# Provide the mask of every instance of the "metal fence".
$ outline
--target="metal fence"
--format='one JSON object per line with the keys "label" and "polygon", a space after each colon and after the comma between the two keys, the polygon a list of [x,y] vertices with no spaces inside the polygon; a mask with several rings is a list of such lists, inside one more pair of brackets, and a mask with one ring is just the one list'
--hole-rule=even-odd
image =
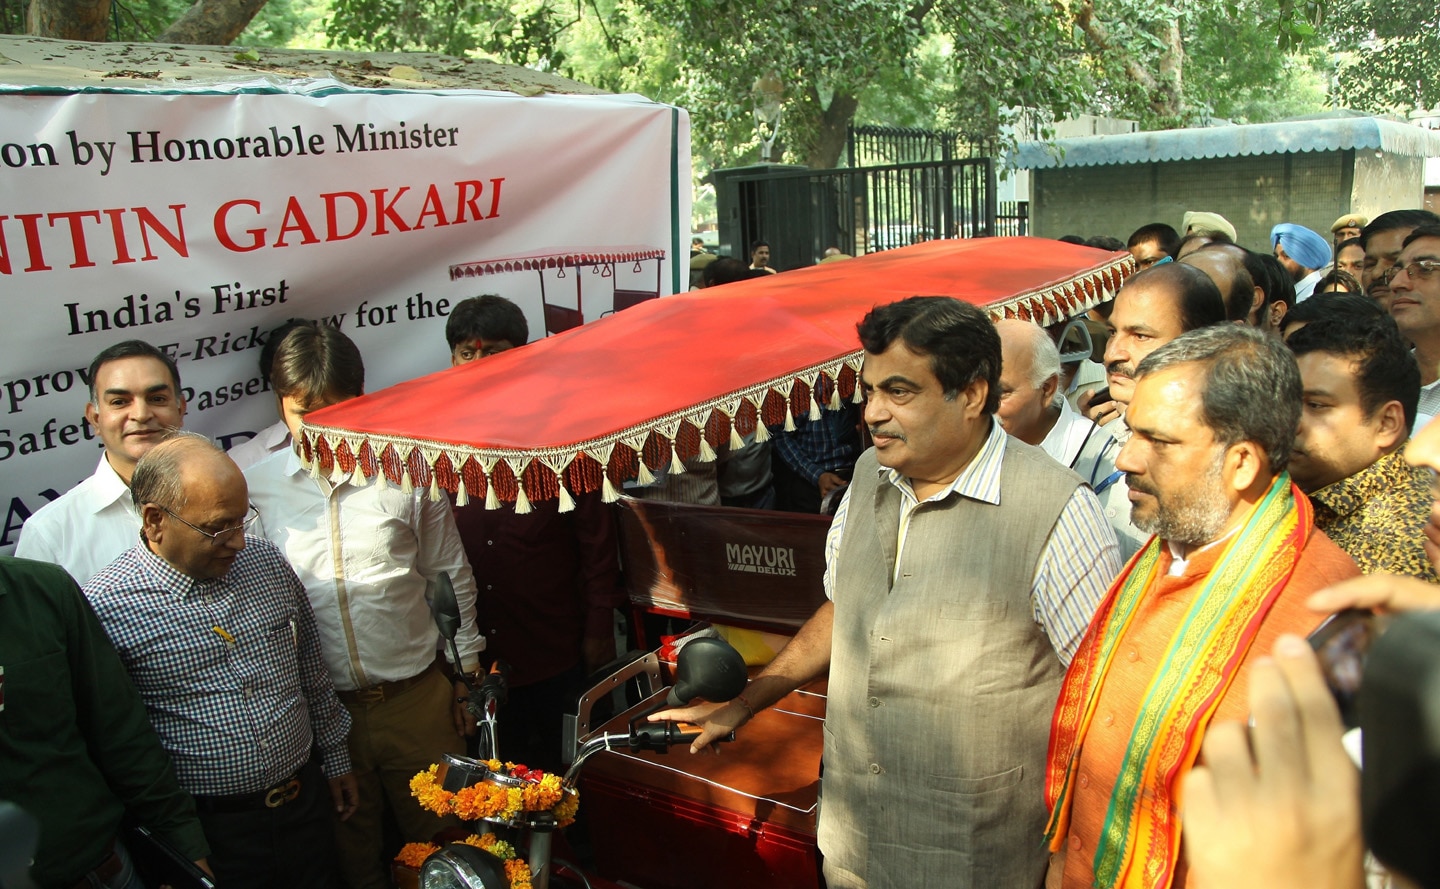
{"label": "metal fence", "polygon": [[859,255],[929,240],[996,235],[995,169],[993,159],[983,158],[850,169],[816,170],[733,171],[733,176],[716,172],[722,247],[728,247],[734,256],[745,256],[749,244],[762,238],[771,244],[772,266],[782,269],[809,265],[819,260],[829,246],[849,254]]}
{"label": "metal fence", "polygon": [[991,157],[997,154],[995,140],[951,131],[935,131],[913,128],[874,126],[851,126],[847,134],[847,152],[848,166],[853,168]]}
{"label": "metal fence", "polygon": [[997,212],[995,230],[996,236],[1028,236],[1029,212],[1029,201],[1004,201],[997,203]]}

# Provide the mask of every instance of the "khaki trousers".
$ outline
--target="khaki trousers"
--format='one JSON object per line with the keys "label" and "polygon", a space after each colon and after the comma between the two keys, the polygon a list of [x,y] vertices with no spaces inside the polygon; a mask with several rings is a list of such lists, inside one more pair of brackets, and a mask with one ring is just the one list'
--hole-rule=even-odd
{"label": "khaki trousers", "polygon": [[455,693],[452,683],[435,669],[424,681],[388,699],[372,703],[345,701],[353,721],[348,744],[360,794],[359,807],[350,819],[336,824],[336,844],[347,889],[390,889],[389,864],[399,849],[385,848],[383,836],[383,813],[387,800],[405,842],[429,842],[438,830],[462,823],[453,816],[443,819],[421,808],[409,791],[411,777],[439,761],[442,753],[465,754],[465,740],[455,731],[452,714]]}

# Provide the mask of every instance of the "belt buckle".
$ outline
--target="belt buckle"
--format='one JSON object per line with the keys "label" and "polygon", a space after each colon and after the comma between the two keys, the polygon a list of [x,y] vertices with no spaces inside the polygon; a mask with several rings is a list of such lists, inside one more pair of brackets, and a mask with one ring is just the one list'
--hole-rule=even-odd
{"label": "belt buckle", "polygon": [[277,808],[298,798],[301,787],[299,778],[293,778],[288,781],[270,788],[265,795],[264,803],[267,808]]}
{"label": "belt buckle", "polygon": [[363,703],[370,704],[379,703],[384,701],[386,697],[384,683],[361,689],[357,689],[354,693],[356,700]]}

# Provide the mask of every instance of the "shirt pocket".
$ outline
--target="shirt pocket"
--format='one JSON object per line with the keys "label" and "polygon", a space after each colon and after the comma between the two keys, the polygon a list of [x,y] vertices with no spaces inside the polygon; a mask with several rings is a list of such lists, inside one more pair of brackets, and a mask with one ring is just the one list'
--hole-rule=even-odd
{"label": "shirt pocket", "polygon": [[0,713],[0,722],[6,733],[19,740],[52,742],[73,730],[75,715],[68,660],[64,651],[58,651],[18,663],[4,664],[3,691],[3,709]]}

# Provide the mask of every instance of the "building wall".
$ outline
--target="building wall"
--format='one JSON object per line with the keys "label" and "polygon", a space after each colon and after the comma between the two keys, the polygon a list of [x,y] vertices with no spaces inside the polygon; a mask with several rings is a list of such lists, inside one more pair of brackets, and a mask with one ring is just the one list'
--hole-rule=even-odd
{"label": "building wall", "polygon": [[1379,154],[1373,151],[1359,151],[1356,158],[1352,200],[1353,212],[1360,213],[1372,219],[1388,210],[1424,207],[1426,162],[1423,158]]}
{"label": "building wall", "polygon": [[1418,159],[1393,157],[1356,159],[1352,151],[1336,151],[1138,164],[1034,170],[1031,213],[1033,234],[1044,237],[1109,235],[1125,240],[1137,227],[1159,220],[1179,228],[1186,210],[1219,212],[1236,226],[1240,244],[1255,249],[1268,249],[1269,230],[1278,222],[1296,222],[1327,236],[1333,220],[1350,211],[1354,194],[1380,195],[1383,204],[1409,189],[1415,193],[1407,202],[1387,204],[1387,208],[1419,206],[1423,184],[1423,163]]}

